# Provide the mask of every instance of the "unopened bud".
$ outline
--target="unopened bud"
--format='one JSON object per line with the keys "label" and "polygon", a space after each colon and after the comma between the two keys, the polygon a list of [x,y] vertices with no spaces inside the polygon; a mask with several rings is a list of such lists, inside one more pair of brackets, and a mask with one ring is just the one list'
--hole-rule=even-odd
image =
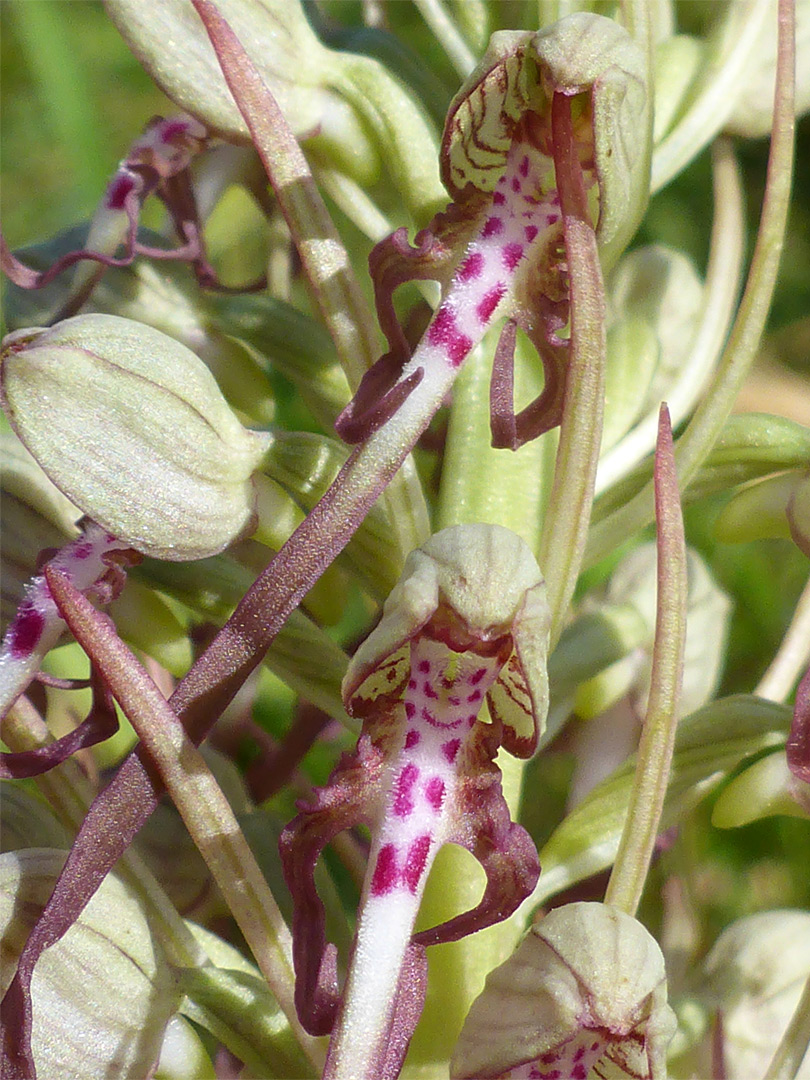
{"label": "unopened bud", "polygon": [[51,480],[87,516],[143,554],[177,561],[200,558],[219,552],[250,527],[254,510],[252,474],[261,462],[270,436],[245,429],[233,414],[204,362],[179,342],[145,325],[111,315],[81,315],[46,330],[22,330],[5,338],[2,356],[2,392],[4,408],[17,434]]}
{"label": "unopened bud", "polygon": [[665,1078],[665,1053],[677,1022],[668,1004],[664,960],[659,946],[642,924],[622,911],[604,904],[579,902],[553,910],[534,926],[513,955],[488,976],[485,988],[470,1010],[453,1057],[451,1076],[455,1078],[501,1077],[537,1075],[584,1080],[589,1076]]}

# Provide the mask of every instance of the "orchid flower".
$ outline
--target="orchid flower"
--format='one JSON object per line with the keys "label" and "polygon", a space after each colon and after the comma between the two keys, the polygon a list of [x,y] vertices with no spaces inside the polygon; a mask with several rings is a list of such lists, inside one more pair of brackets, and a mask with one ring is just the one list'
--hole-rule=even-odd
{"label": "orchid flower", "polygon": [[[297,1006],[304,1025],[318,1035],[334,1029],[325,1075],[333,1077],[396,1077],[423,1004],[425,973],[424,947],[453,940],[507,917],[532,890],[540,872],[534,845],[524,829],[511,821],[493,759],[500,744],[519,757],[531,756],[544,725],[547,708],[546,654],[549,618],[544,585],[534,557],[520,538],[500,526],[473,525],[444,529],[408,557],[401,580],[386,601],[381,622],[353,657],[342,688],[347,709],[364,720],[356,751],[341,758],[329,783],[284,831],[281,843],[285,874],[296,901],[293,927]],[[319,853],[335,834],[359,822],[371,825],[372,841],[356,937],[342,1001],[338,998],[335,947],[324,947],[324,912],[314,888],[313,871]],[[487,887],[478,907],[435,928],[412,935],[429,869],[439,847],[448,841],[466,847],[479,859],[487,875]],[[486,701],[491,723],[478,716]]]}
{"label": "orchid flower", "polygon": [[[91,293],[107,266],[129,266],[138,254],[160,259],[187,259],[195,264],[201,284],[212,285],[217,278],[205,259],[195,201],[189,174],[189,164],[209,143],[206,129],[192,117],[181,115],[166,119],[162,117],[153,118],[116,169],[92,221],[84,246],[63,256],[45,270],[37,271],[27,266],[11,253],[0,237],[0,266],[14,284],[25,289],[42,289],[71,266],[80,263],[71,285],[69,294],[56,318],[64,318],[78,311]],[[143,202],[155,192],[168,208],[182,244],[174,249],[145,245],[137,240],[138,224]],[[121,244],[125,253],[116,255]]]}
{"label": "orchid flower", "polygon": [[[403,227],[378,244],[369,258],[379,319],[391,349],[370,370],[335,426],[347,442],[360,442],[385,424],[391,432],[391,420],[419,384],[447,386],[474,346],[492,326],[506,319],[496,357],[491,396],[493,445],[516,447],[559,424],[565,387],[565,369],[570,344],[564,332],[571,317],[563,218],[573,215],[594,228],[605,261],[615,257],[632,234],[643,212],[650,158],[644,132],[650,116],[643,55],[628,33],[613,20],[582,12],[537,33],[494,33],[487,51],[449,107],[440,156],[442,179],[454,202],[409,244]],[[409,279],[434,279],[441,283],[443,297],[423,338],[412,356],[393,308],[392,291]],[[528,334],[542,359],[546,384],[540,396],[515,417],[512,399],[512,366],[517,326]]]}

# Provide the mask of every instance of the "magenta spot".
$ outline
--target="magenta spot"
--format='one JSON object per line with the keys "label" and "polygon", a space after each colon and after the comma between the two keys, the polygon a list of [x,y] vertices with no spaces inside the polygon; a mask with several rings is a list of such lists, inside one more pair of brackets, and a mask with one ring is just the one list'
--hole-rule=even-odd
{"label": "magenta spot", "polygon": [[503,222],[499,217],[491,216],[486,220],[482,232],[482,238],[488,238],[499,235],[503,229]]}
{"label": "magenta spot", "polygon": [[587,1080],[587,1073],[588,1071],[583,1064],[577,1064],[571,1071],[571,1080]]}
{"label": "magenta spot", "polygon": [[105,197],[105,204],[108,209],[115,210],[123,210],[126,198],[132,191],[134,187],[134,180],[132,176],[125,173],[116,177],[112,182],[109,187]]}
{"label": "magenta spot", "polygon": [[511,182],[512,192],[516,193],[520,192],[522,185],[520,180],[516,177],[514,177]]}
{"label": "magenta spot", "polygon": [[505,195],[501,192],[495,192],[492,197],[494,206],[501,206],[505,204],[506,200]]}
{"label": "magenta spot", "polygon": [[537,236],[539,231],[537,226],[532,225],[526,226],[524,231],[527,242],[531,243]]}
{"label": "magenta spot", "polygon": [[433,726],[440,726],[434,714],[433,715],[427,707],[422,707],[420,714],[421,718]]}
{"label": "magenta spot", "polygon": [[485,668],[477,669],[469,678],[470,685],[474,685],[478,684],[487,673],[487,669]]}
{"label": "magenta spot", "polygon": [[415,713],[415,704],[410,701],[405,701],[405,711],[407,719],[412,719]]}
{"label": "magenta spot", "polygon": [[457,756],[461,743],[461,739],[452,739],[441,745],[441,750],[449,764],[453,764]]}
{"label": "magenta spot", "polygon": [[411,678],[408,683],[408,688],[412,690],[416,688],[417,684],[416,680],[412,678]]}
{"label": "magenta spot", "polygon": [[519,171],[522,177],[527,177],[529,170],[529,160],[528,156],[524,156],[520,163],[519,167]]}
{"label": "magenta spot", "polygon": [[93,551],[93,545],[89,542],[85,542],[74,548],[71,554],[77,560],[83,560],[89,557]]}
{"label": "magenta spot", "polygon": [[19,608],[9,631],[11,656],[18,660],[28,658],[34,650],[42,635],[45,625],[45,617],[31,605],[22,604]]}
{"label": "magenta spot", "polygon": [[601,1045],[599,1041],[595,1041],[590,1047],[590,1051],[593,1053],[600,1049],[600,1045]]}
{"label": "magenta spot", "polygon": [[431,684],[427,679],[424,684],[423,691],[424,695],[426,698],[435,700],[438,699],[438,694],[433,688]]}
{"label": "magenta spot", "polygon": [[448,703],[452,706],[457,706],[461,704],[461,698],[456,696],[448,697]]}
{"label": "magenta spot", "polygon": [[426,834],[415,839],[408,852],[401,877],[404,883],[412,893],[416,891],[425,868],[431,840],[430,836]]}
{"label": "magenta spot", "polygon": [[505,266],[508,270],[513,271],[523,257],[524,251],[523,245],[519,243],[509,243],[504,246],[502,254],[503,262]]}
{"label": "magenta spot", "polygon": [[488,291],[476,307],[476,313],[481,323],[486,324],[491,318],[498,305],[506,292],[506,287],[504,283],[499,283]]}
{"label": "magenta spot", "polygon": [[551,1064],[555,1063],[558,1059],[559,1055],[555,1052],[550,1052],[541,1056],[539,1060],[541,1064]]}
{"label": "magenta spot", "polygon": [[471,714],[467,719],[468,727],[472,728],[477,720],[477,714]]}
{"label": "magenta spot", "polygon": [[411,814],[414,808],[413,797],[413,788],[419,777],[419,769],[414,763],[408,763],[401,772],[397,779],[393,805],[393,812],[397,817],[406,818]]}
{"label": "magenta spot", "polygon": [[472,702],[479,701],[482,697],[482,691],[479,689],[477,689],[468,696],[467,701]]}
{"label": "magenta spot", "polygon": [[175,120],[167,121],[162,127],[160,134],[161,141],[165,144],[171,143],[178,135],[185,134],[188,129],[188,124],[182,120],[175,119]]}
{"label": "magenta spot", "polygon": [[541,1073],[538,1073],[538,1080],[560,1080],[562,1074],[560,1070],[556,1069]]}
{"label": "magenta spot", "polygon": [[418,671],[424,674],[430,673],[431,667],[430,662],[427,660],[423,660],[419,662]]}
{"label": "magenta spot", "polygon": [[584,1056],[586,1051],[584,1046],[580,1046],[576,1051],[573,1057],[573,1062],[579,1062]]}
{"label": "magenta spot", "polygon": [[444,799],[445,789],[444,781],[438,775],[430,778],[425,787],[425,796],[429,804],[436,810],[440,810]]}
{"label": "magenta spot", "polygon": [[407,732],[404,745],[406,749],[410,749],[418,745],[421,737],[420,732],[414,729],[411,729]]}
{"label": "magenta spot", "polygon": [[458,274],[459,281],[466,281],[473,280],[480,276],[484,266],[484,255],[480,252],[473,252],[466,259],[459,269]]}
{"label": "magenta spot", "polygon": [[454,366],[460,365],[472,347],[472,340],[458,330],[453,312],[446,305],[438,310],[428,331],[428,342],[434,346],[443,346],[449,359]]}
{"label": "magenta spot", "polygon": [[370,888],[372,896],[380,896],[391,892],[397,883],[396,852],[394,845],[390,843],[385,845],[380,849],[373,874]]}

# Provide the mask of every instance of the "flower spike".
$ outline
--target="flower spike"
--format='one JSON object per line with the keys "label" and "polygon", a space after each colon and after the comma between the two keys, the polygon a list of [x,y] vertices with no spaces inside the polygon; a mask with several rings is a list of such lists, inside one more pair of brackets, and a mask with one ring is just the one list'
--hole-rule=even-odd
{"label": "flower spike", "polygon": [[[408,557],[401,580],[386,601],[381,622],[355,654],[343,684],[346,709],[363,719],[363,731],[355,751],[342,757],[328,784],[284,831],[281,843],[284,872],[296,900],[293,929],[298,1008],[303,1022],[314,1034],[334,1029],[326,1077],[397,1076],[423,1001],[424,947],[456,939],[509,916],[532,889],[540,872],[536,849],[524,830],[510,820],[494,758],[500,745],[523,757],[532,754],[544,723],[547,706],[546,654],[549,619],[544,584],[533,556],[520,537],[497,525],[469,525],[444,529]],[[336,833],[358,822],[371,827],[372,843],[350,971],[340,1000],[334,947],[324,945],[324,913],[314,889],[313,868],[320,852]],[[488,879],[483,898],[473,910],[413,936],[413,926],[430,867],[439,848],[448,841],[464,846],[481,862]],[[485,701],[489,704],[490,724],[477,716]]]}

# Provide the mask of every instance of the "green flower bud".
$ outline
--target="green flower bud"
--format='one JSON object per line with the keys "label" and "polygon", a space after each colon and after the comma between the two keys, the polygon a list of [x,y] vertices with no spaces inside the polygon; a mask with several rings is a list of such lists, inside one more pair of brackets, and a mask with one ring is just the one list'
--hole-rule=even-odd
{"label": "green flower bud", "polygon": [[[606,597],[611,605],[632,604],[648,627],[648,640],[644,645],[581,686],[576,697],[576,711],[581,716],[590,717],[602,712],[628,692],[639,717],[644,715],[651,671],[651,653],[656,617],[656,563],[655,544],[642,545],[625,558],[613,574]],[[719,681],[730,612],[730,600],[714,580],[699,554],[690,548],[687,553],[688,590],[687,599],[687,629],[682,690],[679,708],[680,715],[691,713],[705,704],[711,697]]]}
{"label": "green flower bud", "polygon": [[767,538],[792,538],[802,551],[810,557],[810,476],[804,472],[790,471],[755,482],[739,490],[725,506],[716,519],[714,530],[716,538],[727,543],[738,543]]}
{"label": "green flower bud", "polygon": [[485,989],[470,1010],[451,1063],[452,1078],[510,1077],[512,1069],[538,1062],[538,1072],[584,1080],[588,1076],[665,1078],[665,1052],[677,1024],[668,1003],[664,962],[659,946],[642,924],[622,911],[599,903],[573,903],[552,911],[534,926],[513,955],[487,977]]}
{"label": "green flower bud", "polygon": [[[775,1],[772,11],[759,38],[753,64],[747,68],[745,81],[739,87],[736,104],[725,128],[732,133],[752,138],[761,137],[770,134],[773,120],[773,108],[777,55],[777,15]],[[795,115],[800,117],[810,109],[810,64],[806,63],[810,44],[810,0],[796,0],[795,10],[796,26]]]}
{"label": "green flower bud", "polygon": [[[140,1080],[149,1074],[161,1048],[166,1022],[179,1007],[181,995],[169,966],[154,939],[140,900],[118,879],[110,873],[66,935],[45,951],[37,964],[32,981],[33,1026],[32,1045],[38,1077],[80,1080],[98,1076],[114,1076],[125,1080]],[[66,853],[42,848],[0,855],[0,927],[4,959],[18,956],[32,925],[49,897]],[[4,982],[10,978],[14,967],[5,963]]]}
{"label": "green flower bud", "polygon": [[[702,996],[722,1014],[722,1074],[730,1080],[742,1080],[765,1075],[777,1046],[797,1005],[810,971],[810,912],[784,909],[758,913],[739,920],[722,933],[707,957],[704,968],[705,984]],[[810,1076],[810,1056],[806,1055],[796,1074],[796,1080]]]}
{"label": "green flower bud", "polygon": [[92,520],[142,553],[177,561],[196,559],[219,552],[251,527],[255,495],[251,477],[264,455],[270,436],[245,429],[232,413],[210,372],[196,355],[173,339],[145,325],[112,316],[83,314],[46,330],[20,331],[5,338],[2,356],[2,402],[12,426],[54,484]]}
{"label": "green flower bud", "polygon": [[777,750],[752,764],[731,781],[721,793],[714,806],[712,813],[712,825],[721,828],[733,828],[742,826],[765,817],[781,815],[810,818],[810,800],[803,789],[807,787],[794,777],[788,767],[785,750]]}

